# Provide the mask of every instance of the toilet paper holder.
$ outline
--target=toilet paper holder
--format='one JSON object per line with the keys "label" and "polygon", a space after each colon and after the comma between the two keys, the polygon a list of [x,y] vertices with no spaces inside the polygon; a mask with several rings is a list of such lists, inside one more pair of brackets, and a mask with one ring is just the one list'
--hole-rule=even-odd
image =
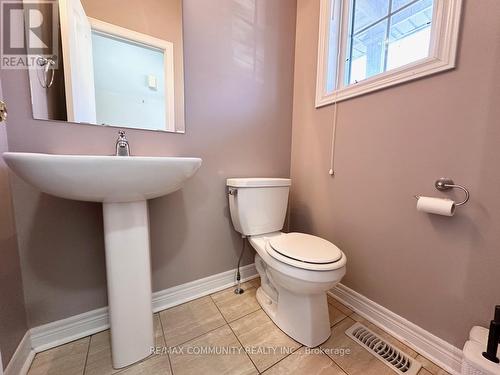
{"label": "toilet paper holder", "polygon": [[[462,190],[465,194],[465,199],[461,202],[455,203],[455,206],[460,206],[464,205],[468,202],[470,198],[470,194],[468,190],[464,186],[456,184],[455,184],[453,180],[449,178],[440,178],[435,182],[435,186],[437,190],[441,191],[445,191],[450,190],[456,188]],[[421,196],[416,196],[414,197],[418,200]]]}

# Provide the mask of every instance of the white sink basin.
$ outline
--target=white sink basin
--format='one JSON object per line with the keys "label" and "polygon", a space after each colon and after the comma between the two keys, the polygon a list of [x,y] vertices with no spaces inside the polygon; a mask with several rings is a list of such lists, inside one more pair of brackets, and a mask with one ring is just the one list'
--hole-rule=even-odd
{"label": "white sink basin", "polygon": [[3,154],[6,163],[17,175],[43,192],[63,198],[86,201],[103,202],[104,232],[109,310],[113,364],[113,368],[122,368],[138,361],[150,355],[154,342],[149,234],[149,220],[146,200],[162,196],[180,189],[185,181],[195,174],[203,161],[198,158],[98,156],[55,155],[28,153],[8,153]]}
{"label": "white sink basin", "polygon": [[3,154],[4,159],[10,168],[22,179],[46,193],[63,198],[76,200],[108,203],[141,201],[158,197],[171,193],[181,188],[184,182],[196,173],[203,161],[198,158],[166,157],[129,157],[78,155],[55,155],[47,154],[7,152]]}

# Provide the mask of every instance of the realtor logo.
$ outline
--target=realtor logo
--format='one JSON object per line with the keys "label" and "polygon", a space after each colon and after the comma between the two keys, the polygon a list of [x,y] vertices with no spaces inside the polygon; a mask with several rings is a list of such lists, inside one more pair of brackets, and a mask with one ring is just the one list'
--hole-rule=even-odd
{"label": "realtor logo", "polygon": [[31,0],[33,1],[10,1],[6,0],[1,2],[0,15],[1,38],[0,64],[2,69],[25,69],[36,65],[37,61],[41,58],[50,58],[57,63],[58,47],[59,38],[58,33],[59,20],[58,5],[57,1]]}

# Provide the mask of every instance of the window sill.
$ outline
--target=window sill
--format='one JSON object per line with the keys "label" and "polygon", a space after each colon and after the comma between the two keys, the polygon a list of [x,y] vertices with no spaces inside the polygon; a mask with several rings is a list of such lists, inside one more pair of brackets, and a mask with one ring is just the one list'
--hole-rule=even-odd
{"label": "window sill", "polygon": [[380,90],[406,82],[414,80],[455,68],[455,63],[454,59],[446,61],[434,57],[425,59],[403,67],[379,74],[375,76],[332,92],[328,94],[320,95],[316,96],[316,108],[339,102],[369,93]]}

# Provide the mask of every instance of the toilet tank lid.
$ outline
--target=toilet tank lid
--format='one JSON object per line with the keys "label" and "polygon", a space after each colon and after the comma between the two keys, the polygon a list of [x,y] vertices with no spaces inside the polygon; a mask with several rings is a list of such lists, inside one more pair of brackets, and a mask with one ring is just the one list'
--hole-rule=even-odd
{"label": "toilet tank lid", "polygon": [[291,186],[291,179],[283,178],[231,178],[227,180],[227,186],[232,187],[276,187]]}

